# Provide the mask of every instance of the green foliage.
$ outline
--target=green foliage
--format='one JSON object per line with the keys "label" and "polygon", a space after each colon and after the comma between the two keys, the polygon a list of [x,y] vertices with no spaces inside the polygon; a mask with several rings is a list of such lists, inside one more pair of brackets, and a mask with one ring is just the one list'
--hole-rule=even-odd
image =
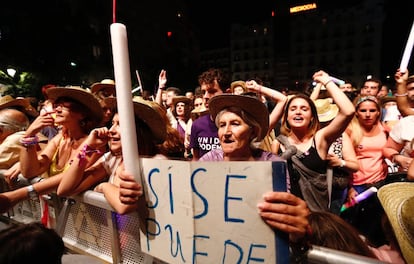
{"label": "green foliage", "polygon": [[40,81],[38,77],[35,74],[27,72],[17,72],[15,76],[12,77],[3,71],[0,70],[0,84],[2,87],[2,95],[10,95],[15,98],[18,97],[33,97],[38,98],[41,96]]}

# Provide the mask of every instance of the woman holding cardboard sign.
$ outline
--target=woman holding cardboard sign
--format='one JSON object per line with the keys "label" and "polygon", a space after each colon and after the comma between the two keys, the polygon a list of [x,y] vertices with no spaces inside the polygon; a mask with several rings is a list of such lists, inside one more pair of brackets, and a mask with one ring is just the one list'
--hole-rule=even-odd
{"label": "woman holding cardboard sign", "polygon": [[[222,148],[210,151],[200,158],[200,161],[281,161],[281,158],[267,151],[255,147],[256,142],[258,145],[268,131],[269,123],[269,114],[265,105],[257,98],[252,96],[223,94],[216,96],[210,100],[210,112],[218,128],[218,134]],[[259,212],[264,221],[273,228],[289,233],[291,241],[295,242],[299,239],[305,236],[309,226],[307,218],[309,211],[305,202],[299,198],[287,192],[270,192],[263,195],[263,201],[258,204]]]}
{"label": "woman holding cardboard sign", "polygon": [[[210,112],[215,119],[218,127],[218,134],[222,148],[221,150],[214,150],[209,152],[202,157],[199,161],[267,161],[281,161],[282,159],[271,153],[252,146],[254,142],[260,143],[260,140],[266,135],[269,125],[269,114],[265,105],[259,100],[253,96],[222,94],[210,99]],[[258,204],[259,213],[265,222],[273,228],[286,232],[290,234],[290,241],[297,242],[309,232],[309,224],[307,218],[309,211],[305,202],[301,199],[288,192],[269,192],[263,195],[263,201]],[[131,204],[136,203],[136,197],[140,196],[141,185],[136,182],[131,174],[123,172],[119,174],[120,180],[120,199],[122,203]]]}

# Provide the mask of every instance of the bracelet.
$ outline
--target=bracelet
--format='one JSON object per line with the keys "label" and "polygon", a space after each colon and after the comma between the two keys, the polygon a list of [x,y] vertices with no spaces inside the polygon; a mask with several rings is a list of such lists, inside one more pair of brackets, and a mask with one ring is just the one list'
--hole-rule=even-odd
{"label": "bracelet", "polygon": [[160,90],[165,90],[165,87],[159,87]]}
{"label": "bracelet", "polygon": [[399,97],[403,97],[408,95],[408,93],[401,94],[395,93],[394,96]]}
{"label": "bracelet", "polygon": [[85,144],[82,149],[78,154],[77,157],[79,160],[79,165],[85,165],[86,163],[86,157],[89,157],[94,153],[100,154],[101,152],[100,150],[96,149],[92,149],[89,145]]}
{"label": "bracelet", "polygon": [[342,168],[346,166],[346,161],[342,159],[341,161],[340,168]]}
{"label": "bracelet", "polygon": [[329,80],[325,83],[323,84],[326,88],[327,84],[329,84],[331,82],[333,82],[333,80],[331,79]]}
{"label": "bracelet", "polygon": [[36,135],[32,137],[24,137],[20,138],[19,142],[20,142],[22,146],[26,147],[26,148],[30,146],[37,145],[39,142],[39,140],[37,136]]}

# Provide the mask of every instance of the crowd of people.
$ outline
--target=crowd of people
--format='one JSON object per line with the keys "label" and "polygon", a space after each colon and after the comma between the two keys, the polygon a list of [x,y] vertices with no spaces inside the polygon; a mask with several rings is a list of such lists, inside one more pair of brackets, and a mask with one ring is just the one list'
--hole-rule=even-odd
{"label": "crowd of people", "polygon": [[[186,161],[286,161],[287,192],[270,192],[263,195],[263,200],[257,202],[258,211],[264,222],[274,229],[288,233],[292,249],[305,248],[315,244],[392,263],[414,263],[414,246],[412,224],[405,223],[408,209],[389,206],[396,198],[387,193],[399,196],[398,187],[403,191],[412,187],[414,176],[414,118],[414,75],[397,70],[395,74],[395,88],[384,87],[379,79],[368,78],[359,89],[352,87],[352,83],[338,84],[326,71],[317,71],[311,77],[315,85],[311,91],[297,91],[287,94],[265,86],[260,80],[236,80],[232,82],[226,74],[218,69],[209,69],[199,75],[197,88],[186,92],[180,88],[167,86],[167,71],[160,71],[157,93],[149,97],[133,96],[133,106],[139,155],[156,159],[176,159]],[[49,86],[44,89],[44,100],[36,109],[26,98],[0,97],[0,171],[4,184],[0,199],[0,212],[6,212],[19,202],[53,192],[64,197],[79,194],[87,190],[101,191],[115,212],[122,214],[134,212],[144,203],[142,186],[134,180],[132,173],[125,171],[122,155],[120,120],[117,110],[116,83],[108,79],[94,84],[90,88]],[[374,186],[378,192],[361,201],[357,196]],[[397,202],[410,204],[414,199],[412,194]]]}

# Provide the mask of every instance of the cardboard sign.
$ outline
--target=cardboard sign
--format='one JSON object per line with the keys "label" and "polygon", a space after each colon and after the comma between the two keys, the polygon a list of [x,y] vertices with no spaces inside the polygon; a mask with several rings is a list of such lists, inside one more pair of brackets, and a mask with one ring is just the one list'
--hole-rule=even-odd
{"label": "cardboard sign", "polygon": [[169,263],[288,263],[289,248],[286,239],[278,240],[275,232],[261,218],[258,213],[257,203],[261,201],[264,193],[273,190],[286,191],[286,163],[282,161],[278,162],[263,161],[243,162],[195,162],[149,159],[143,158],[142,162],[143,178],[142,178],[148,210],[140,235],[142,251]]}

